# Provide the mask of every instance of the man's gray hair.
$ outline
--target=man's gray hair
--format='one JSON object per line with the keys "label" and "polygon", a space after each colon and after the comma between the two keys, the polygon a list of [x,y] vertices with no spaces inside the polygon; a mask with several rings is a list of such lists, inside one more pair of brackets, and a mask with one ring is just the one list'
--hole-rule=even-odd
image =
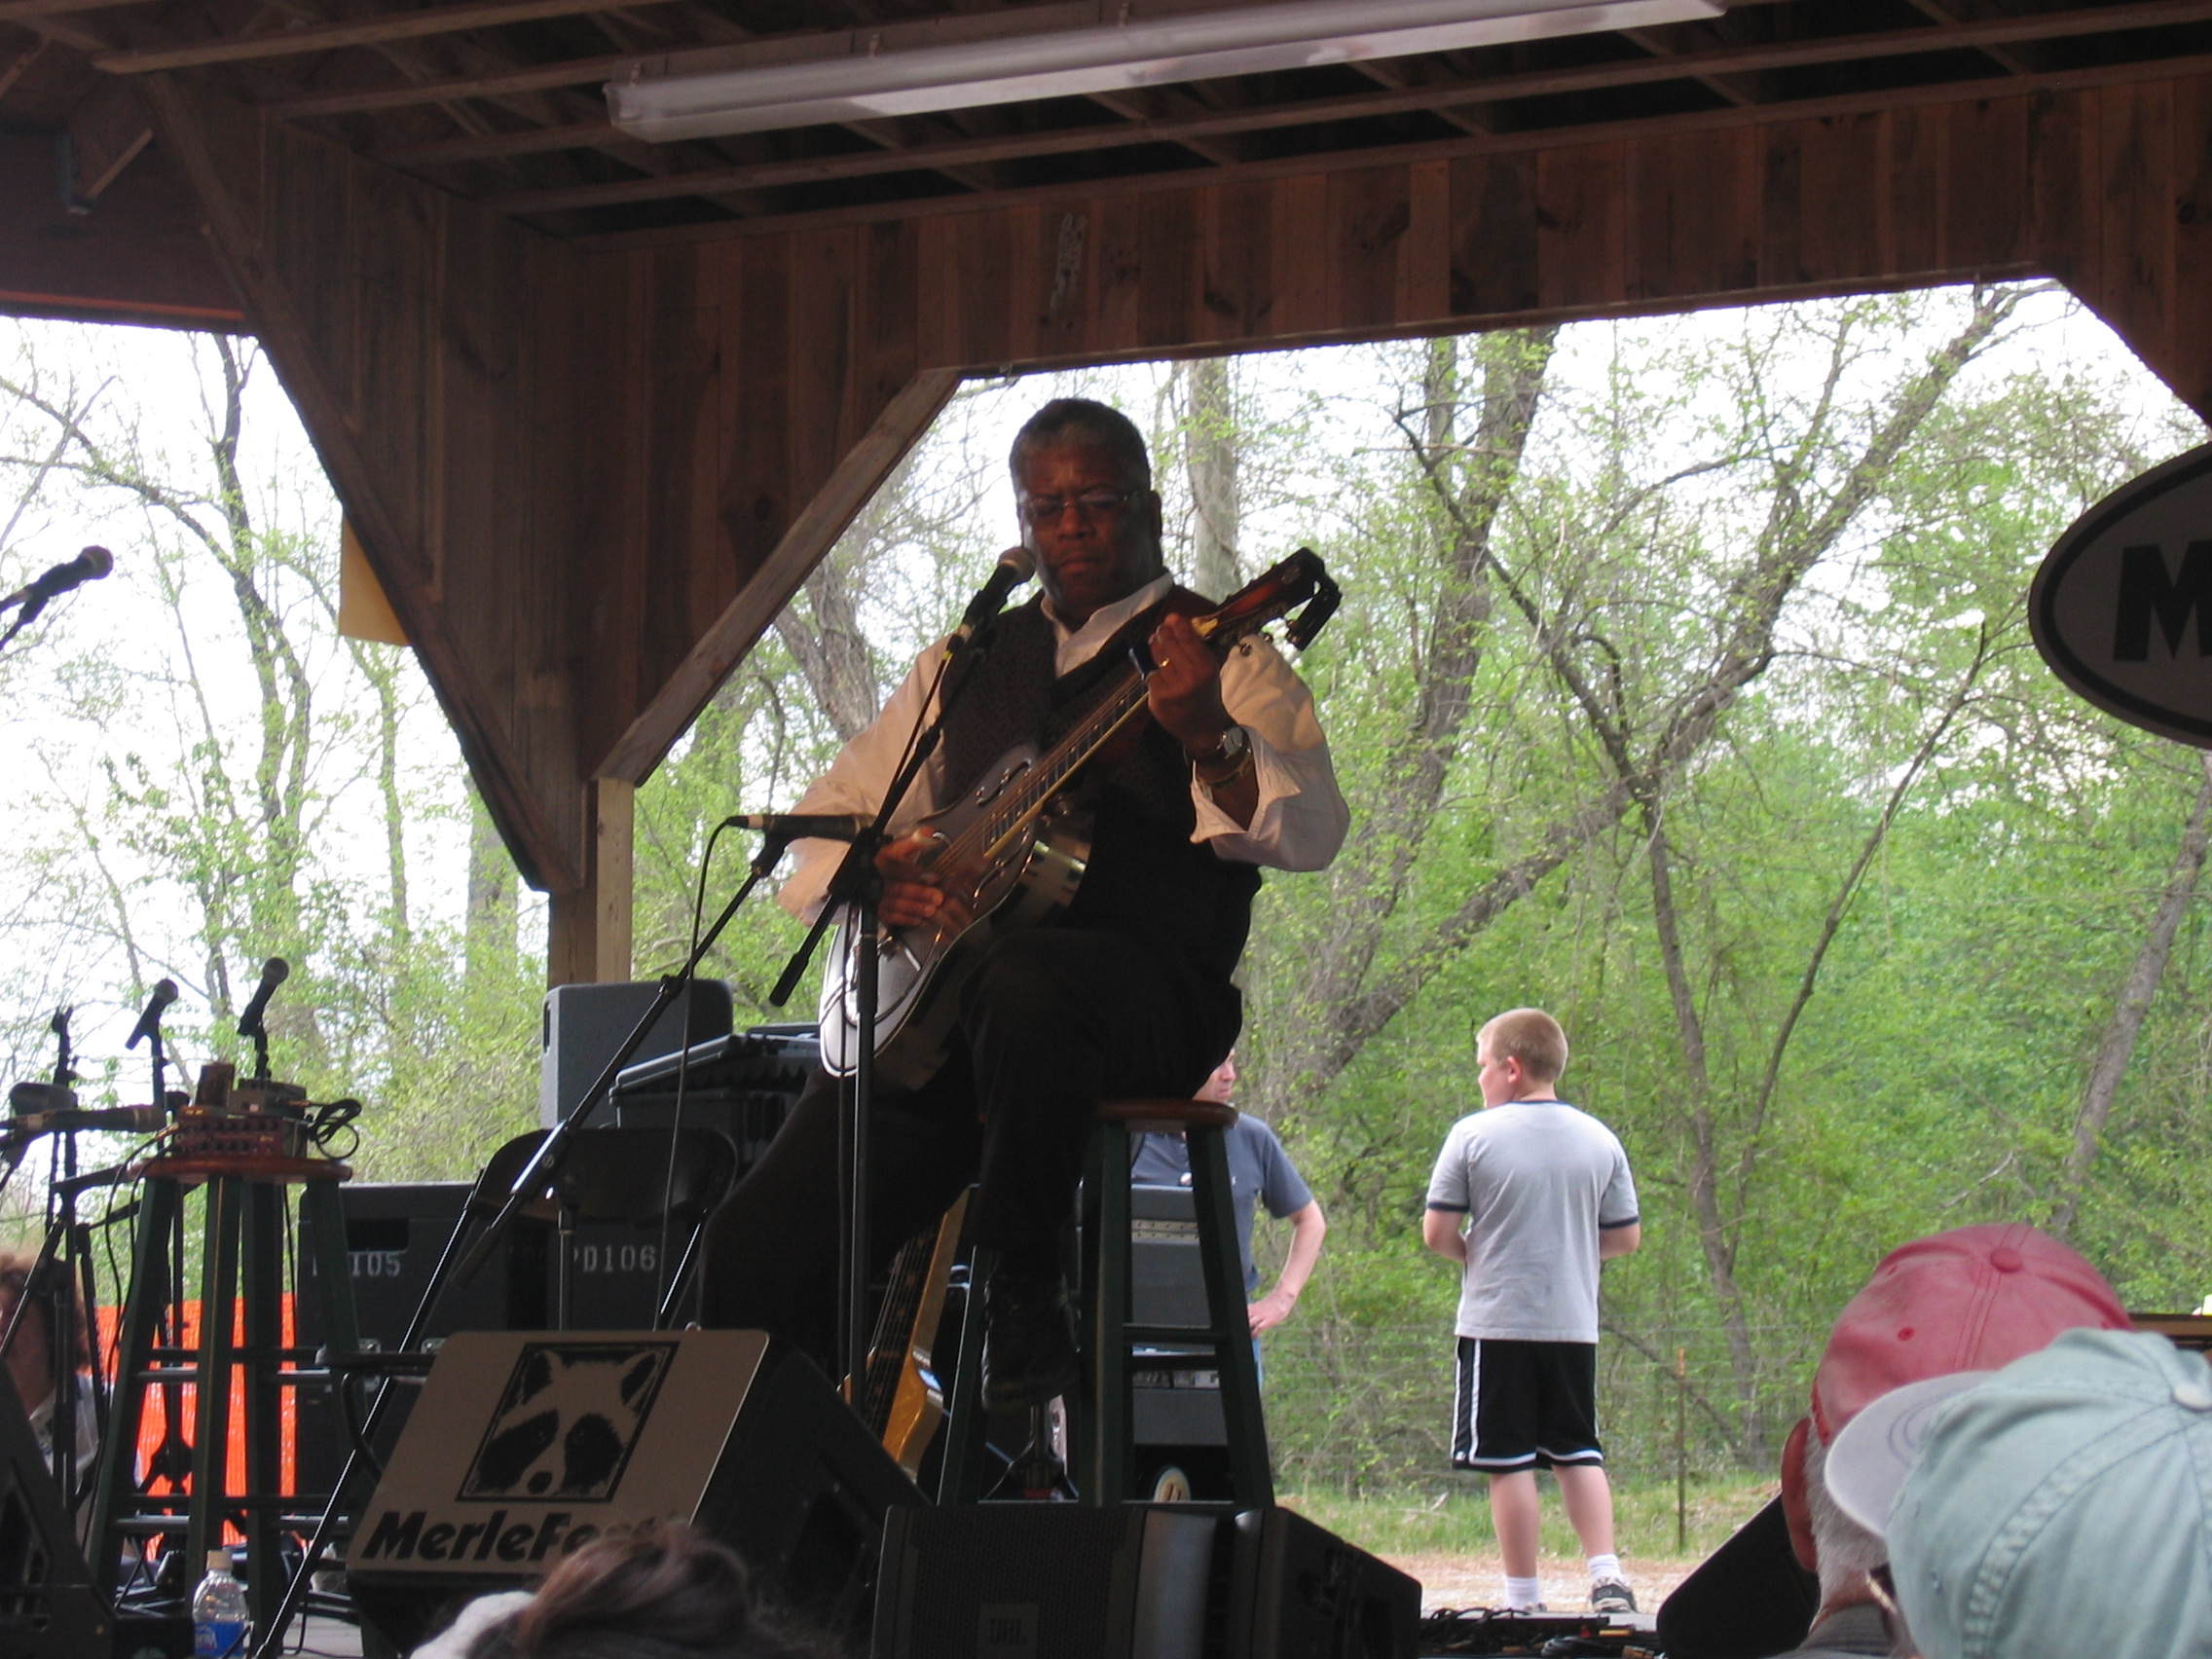
{"label": "man's gray hair", "polygon": [[1807,1434],[1802,1462],[1808,1507],[1824,1606],[1871,1600],[1866,1574],[1889,1560],[1886,1542],[1842,1513],[1824,1479],[1827,1450],[1816,1432]]}
{"label": "man's gray hair", "polygon": [[1143,435],[1128,418],[1106,404],[1085,398],[1059,398],[1047,403],[1027,421],[1016,435],[1010,456],[1010,469],[1018,476],[1026,457],[1037,449],[1069,443],[1088,445],[1106,451],[1116,462],[1129,488],[1150,489],[1152,481],[1151,462]]}

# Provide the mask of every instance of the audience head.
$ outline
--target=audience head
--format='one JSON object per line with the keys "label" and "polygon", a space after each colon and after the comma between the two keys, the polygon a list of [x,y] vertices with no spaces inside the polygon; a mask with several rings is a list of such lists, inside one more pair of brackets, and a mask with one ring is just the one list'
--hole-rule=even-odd
{"label": "audience head", "polygon": [[[53,1273],[45,1290],[31,1298],[7,1357],[10,1377],[26,1411],[36,1409],[52,1395],[54,1382],[53,1345],[55,1298],[65,1294],[74,1312],[72,1343],[75,1369],[89,1369],[91,1358],[81,1300],[66,1275]],[[8,1249],[0,1252],[0,1333],[5,1331],[26,1294],[36,1257]]]}
{"label": "audience head", "polygon": [[1238,1076],[1233,1051],[1208,1077],[1196,1092],[1193,1098],[1215,1103],[1230,1104],[1234,1088]]}
{"label": "audience head", "polygon": [[[1569,1054],[1567,1037],[1559,1022],[1549,1014],[1534,1008],[1518,1008],[1496,1015],[1483,1025],[1477,1033],[1477,1057],[1486,1073],[1514,1061],[1519,1069],[1518,1084],[1552,1085],[1563,1075]],[[1485,1098],[1489,1101],[1490,1088],[1485,1083]]]}
{"label": "audience head", "polygon": [[595,1540],[557,1566],[527,1604],[479,1635],[467,1651],[469,1659],[836,1659],[836,1648],[759,1606],[744,1565],[734,1553],[685,1525],[650,1525]]}
{"label": "audience head", "polygon": [[1842,1429],[1871,1403],[1898,1388],[1929,1379],[1996,1368],[2044,1347],[2064,1331],[2081,1327],[2126,1331],[2130,1322],[2111,1287],[2083,1258],[2061,1242],[2025,1225],[1976,1225],[1915,1240],[1889,1254],[1838,1317],[1816,1373],[1809,1417],[1796,1425],[1785,1446],[1782,1462],[1783,1502],[1794,1550],[1802,1565],[1821,1575],[1823,1604],[1830,1607],[1872,1599],[1865,1575],[1889,1557],[1883,1541],[1835,1506],[1824,1476],[1829,1449]]}
{"label": "audience head", "polygon": [[1920,1659],[2075,1659],[2091,1652],[2122,1659],[2177,1659],[2201,1653],[2212,1623],[2212,1365],[2152,1334],[2078,1329],[1953,1392],[1940,1380],[1906,1389],[1867,1409],[1834,1445],[1827,1474],[1842,1507],[1886,1539],[1894,1594]]}

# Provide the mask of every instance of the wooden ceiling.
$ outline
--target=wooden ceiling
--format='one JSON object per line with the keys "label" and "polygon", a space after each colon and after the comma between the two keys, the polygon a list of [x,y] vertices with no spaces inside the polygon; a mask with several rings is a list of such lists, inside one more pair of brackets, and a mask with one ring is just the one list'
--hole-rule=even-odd
{"label": "wooden ceiling", "polygon": [[987,203],[1274,176],[1327,166],[1529,148],[1795,115],[1825,117],[2036,90],[2069,90],[2212,69],[2212,0],[1741,0],[1713,20],[1106,94],[664,144],[629,139],[610,127],[600,86],[641,65],[706,53],[719,65],[801,32],[887,27],[950,14],[1014,13],[994,0],[0,0],[0,132],[66,140],[63,166],[79,206],[92,203],[130,168],[151,135],[132,88],[152,75],[177,75],[560,239],[715,236],[970,208]]}

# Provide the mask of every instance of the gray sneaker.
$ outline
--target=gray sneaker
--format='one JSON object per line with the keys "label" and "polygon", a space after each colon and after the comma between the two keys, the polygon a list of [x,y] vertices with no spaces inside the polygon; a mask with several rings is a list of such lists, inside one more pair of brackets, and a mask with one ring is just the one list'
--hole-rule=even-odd
{"label": "gray sneaker", "polygon": [[1627,1583],[1617,1580],[1606,1580],[1593,1584],[1590,1595],[1590,1606],[1593,1611],[1604,1613],[1625,1613],[1639,1610],[1633,1592]]}

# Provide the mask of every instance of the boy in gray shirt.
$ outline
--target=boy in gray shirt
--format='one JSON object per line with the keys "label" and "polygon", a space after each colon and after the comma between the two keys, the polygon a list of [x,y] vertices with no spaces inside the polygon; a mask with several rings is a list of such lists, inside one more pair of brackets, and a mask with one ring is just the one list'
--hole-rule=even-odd
{"label": "boy in gray shirt", "polygon": [[1557,1098],[1555,1088],[1568,1054],[1559,1022],[1538,1009],[1517,1009],[1493,1018],[1477,1036],[1478,1078],[1485,1109],[1455,1124],[1439,1156],[1428,1190],[1423,1235],[1428,1248],[1465,1267],[1457,1319],[1457,1375],[1453,1420],[1453,1465],[1486,1472],[1511,1608],[1542,1606],[1537,1568],[1540,1517],[1535,1469],[1553,1468],[1565,1509],[1588,1559],[1594,1610],[1634,1611],[1635,1602],[1614,1552],[1612,1503],[1596,1426],[1595,1377],[1600,1262],[1634,1252],[1641,1242],[1637,1201],[1625,1151],[1606,1125]]}

